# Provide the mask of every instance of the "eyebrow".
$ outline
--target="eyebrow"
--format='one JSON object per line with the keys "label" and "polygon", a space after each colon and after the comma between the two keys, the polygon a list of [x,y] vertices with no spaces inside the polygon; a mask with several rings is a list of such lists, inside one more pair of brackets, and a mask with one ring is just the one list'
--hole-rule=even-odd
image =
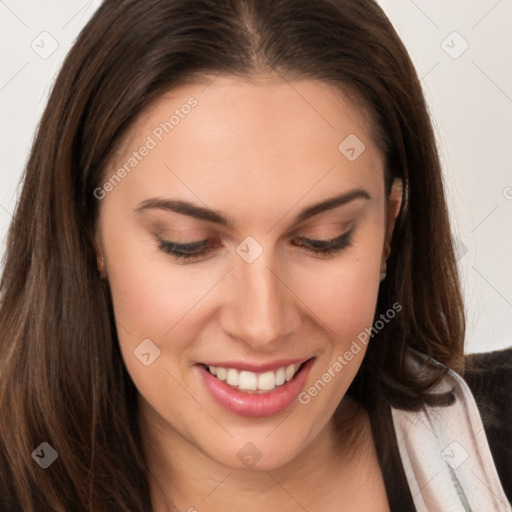
{"label": "eyebrow", "polygon": [[[190,202],[182,200],[176,200],[156,197],[142,201],[134,211],[138,212],[150,209],[162,209],[221,225],[229,229],[234,229],[234,222],[226,216],[208,208],[199,206]],[[295,217],[294,223],[298,224],[312,217],[321,213],[349,203],[357,199],[371,200],[371,196],[364,189],[358,188],[349,191],[315,204],[304,209]]]}

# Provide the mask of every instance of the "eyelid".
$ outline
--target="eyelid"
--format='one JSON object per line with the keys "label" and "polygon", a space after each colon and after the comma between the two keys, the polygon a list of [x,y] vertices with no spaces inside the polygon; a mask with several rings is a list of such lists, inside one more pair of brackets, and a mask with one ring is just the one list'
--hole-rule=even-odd
{"label": "eyelid", "polygon": [[342,241],[345,238],[350,235],[352,231],[348,231],[341,234],[333,238],[327,239],[315,239],[304,237],[296,237],[296,239],[307,242],[311,245],[320,247],[328,245],[334,245],[338,242]]}
{"label": "eyelid", "polygon": [[[210,257],[215,249],[222,245],[218,237],[214,238],[208,237],[203,239],[185,243],[180,243],[163,239],[161,235],[155,234],[159,249],[173,257],[175,261],[184,264],[205,261]],[[346,230],[341,234],[333,238],[325,239],[326,238],[319,239],[297,236],[292,238],[296,247],[300,247],[306,252],[317,258],[330,258],[339,254],[351,246],[352,242],[352,237],[355,230],[354,222],[349,223],[345,223],[344,226],[352,224],[348,231]],[[339,222],[335,225],[340,227]]]}
{"label": "eyelid", "polygon": [[180,243],[160,238],[158,238],[159,243],[169,248],[178,250],[189,251],[199,250],[207,246],[211,239],[204,239],[196,241],[184,243]]}
{"label": "eyelid", "polygon": [[[207,238],[190,242],[182,243],[164,239],[161,237],[157,237],[160,244],[163,244],[168,247],[186,251],[191,251],[200,249],[206,246],[213,239]],[[335,244],[351,234],[352,230],[351,230],[329,239],[318,239],[301,236],[294,237],[295,239],[310,243],[312,245],[322,246]]]}
{"label": "eyelid", "polygon": [[[352,219],[348,221],[330,222],[325,222],[309,224],[306,224],[295,229],[293,233],[299,233],[313,231],[317,232],[319,228],[327,227],[330,228],[334,227],[335,232],[346,232],[354,226],[355,221],[356,220]],[[299,234],[298,235],[294,235],[302,238],[306,238],[308,237],[303,237]]]}

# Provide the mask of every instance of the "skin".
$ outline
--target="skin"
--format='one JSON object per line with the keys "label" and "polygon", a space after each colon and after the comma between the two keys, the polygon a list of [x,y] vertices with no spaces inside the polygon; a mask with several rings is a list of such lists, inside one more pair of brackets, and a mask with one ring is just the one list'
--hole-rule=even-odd
{"label": "skin", "polygon": [[[169,115],[193,96],[198,103],[101,202],[96,241],[104,262],[99,259],[100,269],[110,284],[121,349],[125,364],[140,394],[140,421],[150,472],[153,510],[166,512],[172,499],[178,510],[218,511],[305,510],[389,510],[366,413],[345,394],[363,359],[365,347],[306,405],[296,402],[278,414],[263,418],[247,418],[230,413],[215,402],[200,379],[195,364],[202,361],[245,360],[257,363],[297,357],[315,357],[304,390],[312,386],[373,320],[382,268],[389,253],[385,237],[391,233],[402,199],[396,187],[388,198],[384,191],[383,156],[372,139],[372,123],[366,112],[333,86],[314,80],[287,82],[271,74],[252,81],[223,75],[197,83],[184,85],[163,96],[142,115],[104,172],[107,180]],[[233,219],[233,229],[157,208],[136,211],[141,202],[154,197],[187,200]],[[210,254],[183,264],[160,249],[155,235],[184,244],[210,237],[218,242]],[[322,257],[292,243],[299,237],[326,241],[354,228],[351,245],[338,254]],[[297,223],[294,219],[302,209],[353,189],[364,189],[371,199],[360,198]],[[350,162],[337,146],[350,134],[355,134],[367,147],[356,160]],[[135,348],[147,337],[159,348],[160,356],[148,367],[134,356]],[[264,249],[261,255],[249,265],[234,250],[249,235]],[[262,458],[252,467],[245,467],[236,454],[248,441],[256,447]],[[335,429],[333,414],[339,403],[340,425]]]}

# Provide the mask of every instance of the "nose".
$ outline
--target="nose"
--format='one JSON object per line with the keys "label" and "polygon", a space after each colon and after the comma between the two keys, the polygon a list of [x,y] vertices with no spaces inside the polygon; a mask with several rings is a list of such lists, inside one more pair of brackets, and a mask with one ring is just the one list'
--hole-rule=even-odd
{"label": "nose", "polygon": [[275,351],[276,344],[281,342],[298,330],[301,316],[298,307],[297,300],[287,282],[286,275],[271,266],[271,257],[264,252],[257,260],[249,264],[241,260],[236,262],[235,267],[229,277],[229,284],[228,301],[223,310],[222,321],[224,332],[256,350],[264,350]]}

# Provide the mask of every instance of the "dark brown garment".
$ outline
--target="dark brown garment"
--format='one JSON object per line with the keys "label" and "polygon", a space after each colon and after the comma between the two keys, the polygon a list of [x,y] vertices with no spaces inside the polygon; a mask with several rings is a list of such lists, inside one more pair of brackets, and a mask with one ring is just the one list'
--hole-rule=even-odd
{"label": "dark brown garment", "polygon": [[512,503],[512,348],[504,350],[466,356],[466,372],[464,377],[474,396],[477,403],[493,458],[498,474],[508,500]]}

